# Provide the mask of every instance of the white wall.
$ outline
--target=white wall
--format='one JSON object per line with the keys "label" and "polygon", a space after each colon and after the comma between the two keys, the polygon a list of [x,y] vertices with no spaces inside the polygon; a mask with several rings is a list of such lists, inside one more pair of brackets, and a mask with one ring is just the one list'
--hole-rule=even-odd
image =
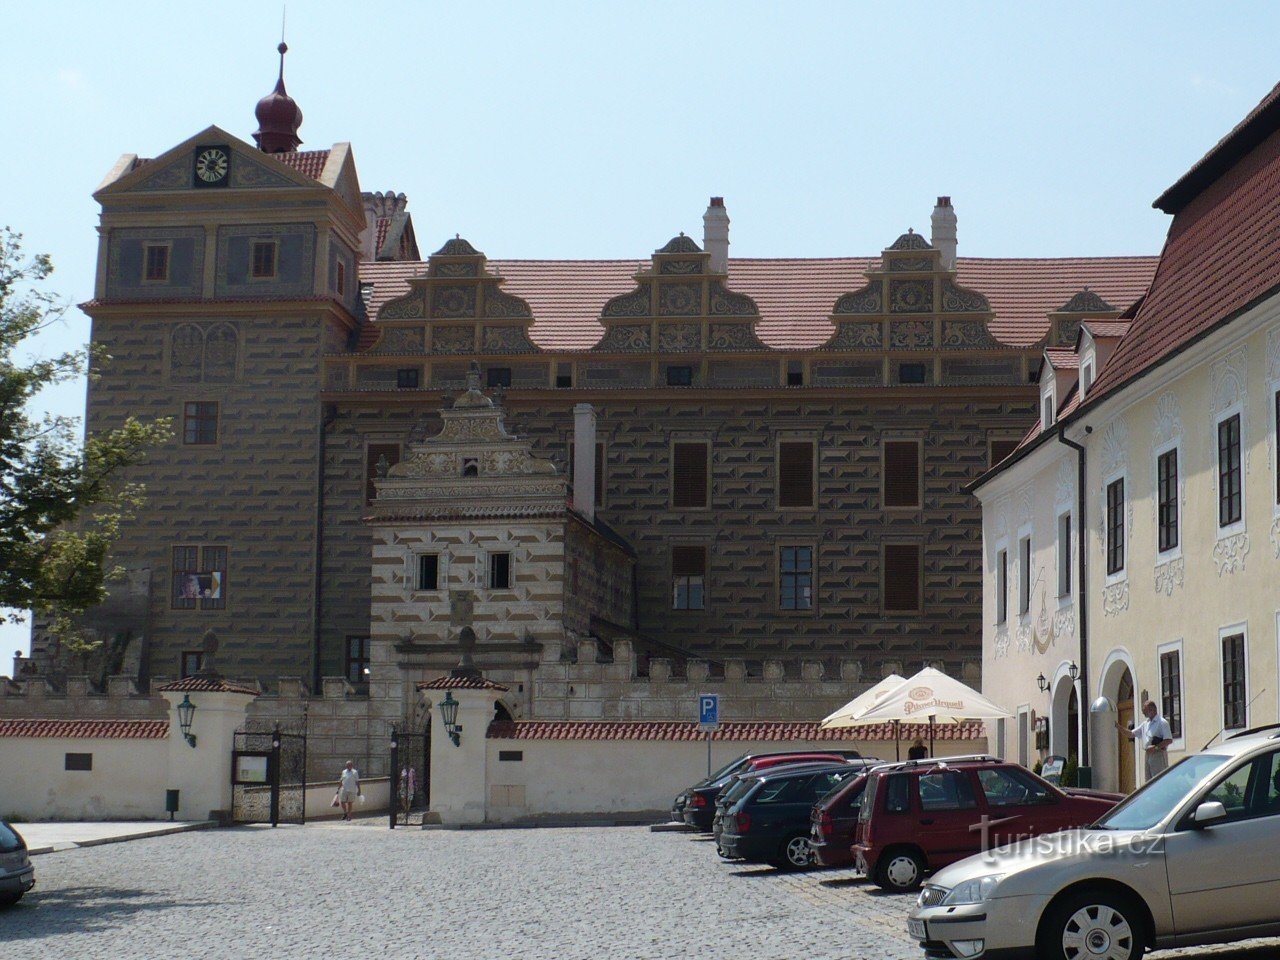
{"label": "white wall", "polygon": [[[168,739],[7,738],[0,741],[0,817],[18,816],[27,820],[68,820],[157,819],[165,817],[165,797],[169,744]],[[92,771],[65,771],[66,753],[92,753]]]}

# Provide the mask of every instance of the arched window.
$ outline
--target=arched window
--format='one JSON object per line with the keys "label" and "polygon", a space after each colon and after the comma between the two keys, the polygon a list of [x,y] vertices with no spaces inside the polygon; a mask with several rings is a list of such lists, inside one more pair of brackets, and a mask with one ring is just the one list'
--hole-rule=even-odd
{"label": "arched window", "polygon": [[174,330],[171,341],[171,380],[178,382],[199,382],[203,376],[204,340],[200,328],[193,324],[183,324]]}
{"label": "arched window", "polygon": [[204,381],[209,382],[230,382],[234,380],[237,356],[237,331],[231,324],[222,323],[211,328],[205,336],[204,369]]}

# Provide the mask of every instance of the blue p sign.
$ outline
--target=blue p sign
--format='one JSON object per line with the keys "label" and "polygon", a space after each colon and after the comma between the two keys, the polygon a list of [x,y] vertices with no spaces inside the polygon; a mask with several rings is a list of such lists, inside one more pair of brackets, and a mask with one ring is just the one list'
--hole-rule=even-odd
{"label": "blue p sign", "polygon": [[704,694],[699,696],[699,724],[718,724],[718,694]]}

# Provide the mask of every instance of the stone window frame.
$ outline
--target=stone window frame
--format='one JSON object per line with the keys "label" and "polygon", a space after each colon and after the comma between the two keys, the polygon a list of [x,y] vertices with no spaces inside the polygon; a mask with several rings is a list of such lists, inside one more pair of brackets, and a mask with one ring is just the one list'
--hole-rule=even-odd
{"label": "stone window frame", "polygon": [[[921,616],[925,609],[924,569],[925,565],[925,544],[921,538],[899,537],[894,536],[882,539],[880,545],[880,564],[881,576],[880,605],[882,617],[891,618],[907,618]],[[916,567],[916,607],[908,609],[889,608],[887,604],[888,597],[887,560],[888,547],[907,546],[913,547],[917,550]]]}
{"label": "stone window frame", "polygon": [[[690,512],[706,512],[712,510],[712,495],[714,466],[712,456],[712,443],[711,439],[688,436],[672,436],[669,442],[668,479],[669,492],[668,497],[668,509],[675,511]],[[677,445],[700,445],[705,448],[706,484],[704,502],[701,506],[681,505],[676,504],[676,449]]]}
{"label": "stone window frame", "polygon": [[[441,552],[433,550],[419,550],[413,552],[412,575],[412,586],[411,591],[414,595],[427,594],[434,594],[444,592],[445,570],[444,557]],[[428,557],[434,558],[435,562],[434,578],[434,586],[423,586],[423,560]]]}
{"label": "stone window frame", "polygon": [[[1250,668],[1249,645],[1249,634],[1247,620],[1218,628],[1217,660],[1219,668],[1219,691],[1221,727],[1225,730],[1249,730],[1250,701],[1249,692]],[[1240,725],[1227,727],[1226,670],[1224,643],[1227,639],[1241,636],[1243,668],[1241,703],[1242,716]]]}
{"label": "stone window frame", "polygon": [[[1246,421],[1243,403],[1236,403],[1216,413],[1212,437],[1213,451],[1212,461],[1213,467],[1215,516],[1214,525],[1217,540],[1223,540],[1247,532],[1246,435]],[[1239,480],[1239,518],[1224,525],[1221,521],[1222,495],[1221,476],[1221,432],[1223,425],[1233,418],[1237,418],[1237,463],[1236,470]]]}
{"label": "stone window frame", "polygon": [[[881,509],[887,512],[920,512],[924,507],[924,438],[919,436],[886,434],[882,436],[880,444],[880,483]],[[888,446],[890,444],[913,444],[917,447],[916,462],[916,501],[912,504],[890,504],[888,482]]]}
{"label": "stone window frame", "polygon": [[[183,446],[219,447],[222,441],[221,418],[221,401],[205,399],[183,399],[181,414],[181,441]],[[213,425],[212,439],[201,439],[200,424],[209,424],[211,420]],[[208,416],[208,411],[190,412],[191,407],[212,407],[212,417]]]}
{"label": "stone window frame", "polygon": [[[1057,572],[1056,594],[1059,608],[1069,606],[1074,602],[1076,578],[1074,574],[1073,559],[1075,552],[1073,540],[1077,534],[1075,512],[1070,506],[1064,509],[1060,506],[1055,515],[1055,556],[1058,567]],[[1066,528],[1064,537],[1064,520]]]}
{"label": "stone window frame", "polygon": [[[483,589],[490,594],[514,594],[516,587],[516,577],[517,561],[515,545],[510,543],[504,543],[499,545],[505,549],[484,549],[479,552],[477,558],[481,565],[479,572],[482,578]],[[507,555],[507,587],[493,586],[494,558],[500,555]]]}
{"label": "stone window frame", "polygon": [[[371,661],[371,637],[367,634],[347,634],[344,638],[344,678],[355,686],[369,683],[369,672]],[[359,656],[352,656],[352,641],[362,641]],[[353,677],[353,666],[359,671],[362,664],[363,672],[356,672]]]}
{"label": "stone window frame", "polygon": [[[224,543],[187,540],[172,544],[170,551],[170,611],[224,611],[228,609],[228,588],[230,561],[230,548]],[[182,572],[215,572],[221,573],[220,587],[221,597],[216,599],[198,598],[183,598],[179,596],[176,577]],[[195,550],[195,570],[177,570],[178,550]],[[220,550],[223,562],[220,566],[211,565],[209,554],[217,555]]]}
{"label": "stone window frame", "polygon": [[[166,285],[170,282],[172,259],[172,252],[173,242],[161,240],[154,241],[148,240],[142,242],[143,256],[141,283],[145,285]],[[152,250],[164,250],[163,261],[163,275],[151,276],[151,254]]]}
{"label": "stone window frame", "polygon": [[[819,447],[817,439],[810,435],[793,435],[779,434],[774,439],[775,467],[775,476],[774,507],[779,511],[792,513],[797,512],[815,512],[818,508],[819,478]],[[810,447],[810,495],[808,504],[798,504],[784,505],[782,501],[782,449],[785,444],[804,444]]]}
{"label": "stone window frame", "polygon": [[[1127,580],[1131,546],[1127,518],[1132,491],[1127,470],[1120,469],[1105,477],[1102,483],[1102,531],[1103,569],[1105,576],[1105,585],[1109,586]],[[1121,562],[1119,568],[1111,569],[1112,542],[1111,537],[1112,530],[1117,528],[1120,532],[1121,542],[1120,546]],[[1118,518],[1112,517],[1110,488],[1118,481],[1122,482]]]}
{"label": "stone window frame", "polygon": [[[227,384],[239,382],[242,378],[243,368],[242,331],[238,323],[227,319],[185,320],[171,328],[164,338],[162,373],[166,383],[190,385],[210,384],[220,387]],[[206,352],[210,335],[223,329],[231,330],[235,345],[234,365],[229,378],[210,378],[207,372]],[[198,377],[189,379],[174,379],[173,372],[174,341],[179,333],[188,330],[194,331],[198,335],[200,356]]]}
{"label": "stone window frame", "polygon": [[1180,729],[1172,738],[1174,742],[1170,745],[1169,750],[1183,750],[1186,746],[1187,714],[1186,681],[1186,660],[1183,637],[1156,645],[1156,668],[1158,691],[1157,701],[1160,705],[1162,715],[1170,722],[1172,731],[1172,721],[1165,710],[1166,692],[1164,688],[1164,675],[1163,664],[1165,656],[1176,655],[1178,664],[1178,716]]}
{"label": "stone window frame", "polygon": [[[710,544],[706,542],[688,542],[674,541],[668,544],[667,558],[668,562],[668,581],[671,586],[670,612],[686,615],[696,615],[706,613],[710,607],[709,596],[708,570],[710,565]],[[676,575],[675,570],[675,553],[677,548],[699,548],[702,552],[702,574],[697,578],[701,580],[701,606],[677,606],[676,601],[675,589],[677,576],[694,577],[693,574]]]}
{"label": "stone window frame", "polygon": [[[1187,463],[1182,435],[1178,435],[1154,448],[1152,452],[1153,487],[1152,493],[1154,502],[1155,524],[1154,534],[1155,562],[1156,566],[1182,558],[1186,531],[1182,503]],[[1160,513],[1161,499],[1160,463],[1163,457],[1172,452],[1176,471],[1173,493],[1173,504],[1176,521],[1177,542],[1172,547],[1161,549],[1160,542],[1162,522]]]}
{"label": "stone window frame", "polygon": [[1019,529],[1016,537],[1017,549],[1016,563],[1018,579],[1017,613],[1020,624],[1029,622],[1034,601],[1033,590],[1034,561],[1035,563],[1033,527],[1030,523]]}
{"label": "stone window frame", "polygon": [[[249,243],[249,268],[246,279],[249,283],[268,283],[279,279],[279,239],[268,237],[252,237]],[[270,249],[270,272],[260,272],[259,251]]]}
{"label": "stone window frame", "polygon": [[[789,617],[813,617],[818,614],[819,604],[818,577],[819,567],[819,541],[816,537],[808,538],[781,538],[774,543],[774,584],[772,608],[777,615]],[[809,587],[809,607],[786,608],[782,604],[783,580],[783,550],[806,547],[810,552]]]}
{"label": "stone window frame", "polygon": [[995,599],[995,624],[998,628],[1007,627],[1008,621],[1009,572],[1007,539],[1003,538],[996,543],[994,577],[996,594]]}

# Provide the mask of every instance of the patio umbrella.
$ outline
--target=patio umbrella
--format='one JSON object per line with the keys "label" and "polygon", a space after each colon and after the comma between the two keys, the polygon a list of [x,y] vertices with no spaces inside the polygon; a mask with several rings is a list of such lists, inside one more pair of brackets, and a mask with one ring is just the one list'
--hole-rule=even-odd
{"label": "patio umbrella", "polygon": [[932,756],[934,745],[933,729],[936,723],[949,723],[970,720],[1003,719],[1013,717],[1012,713],[961,682],[933,668],[926,668],[901,683],[853,720],[855,725],[889,722],[916,721],[927,716],[930,728],[930,752]]}
{"label": "patio umbrella", "polygon": [[[904,682],[904,678],[894,672],[828,716],[820,724],[820,728],[841,728],[858,726],[857,717],[875,705],[885,696]],[[900,759],[900,744],[898,736],[898,722],[894,720],[895,748],[896,759]]]}

